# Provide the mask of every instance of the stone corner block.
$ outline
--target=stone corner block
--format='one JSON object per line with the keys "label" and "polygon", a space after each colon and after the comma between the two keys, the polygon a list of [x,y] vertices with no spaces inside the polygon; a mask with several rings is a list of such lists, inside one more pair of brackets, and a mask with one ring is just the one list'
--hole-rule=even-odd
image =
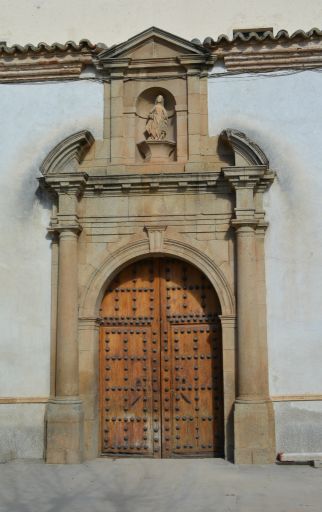
{"label": "stone corner block", "polygon": [[46,423],[46,449],[45,462],[51,464],[78,464],[83,462],[83,433],[84,415],[82,402],[78,400],[70,400],[54,401],[48,402],[45,421]]}
{"label": "stone corner block", "polygon": [[275,427],[273,405],[271,401],[267,400],[262,402],[249,402],[235,403],[234,420],[235,442],[235,463],[240,464],[273,464],[276,460],[275,435]]}

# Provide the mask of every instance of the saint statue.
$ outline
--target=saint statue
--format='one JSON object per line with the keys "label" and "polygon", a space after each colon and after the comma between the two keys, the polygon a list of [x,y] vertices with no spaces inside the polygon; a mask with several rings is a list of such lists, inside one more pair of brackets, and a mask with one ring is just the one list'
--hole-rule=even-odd
{"label": "saint statue", "polygon": [[149,114],[146,126],[146,132],[148,135],[148,140],[155,140],[159,141],[165,139],[167,134],[168,118],[167,112],[164,106],[164,99],[162,95],[158,95],[155,101],[155,105]]}

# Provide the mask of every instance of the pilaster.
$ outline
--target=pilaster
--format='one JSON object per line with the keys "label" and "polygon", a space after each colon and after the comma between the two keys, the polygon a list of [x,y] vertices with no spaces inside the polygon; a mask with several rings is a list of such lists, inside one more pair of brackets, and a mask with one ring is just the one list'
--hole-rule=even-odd
{"label": "pilaster", "polygon": [[275,458],[275,440],[273,407],[269,397],[268,378],[267,346],[266,337],[260,336],[263,332],[263,326],[260,322],[263,316],[258,299],[264,292],[261,281],[262,275],[264,252],[257,249],[256,232],[260,225],[263,234],[264,222],[263,210],[255,202],[255,194],[256,188],[261,187],[262,193],[266,166],[262,165],[223,168],[224,177],[229,181],[236,193],[235,217],[231,223],[236,232],[237,272],[237,326],[238,330],[237,357],[237,399],[235,403],[234,414],[235,457],[235,463],[272,463]]}
{"label": "pilaster", "polygon": [[87,176],[82,173],[72,173],[63,175],[51,175],[46,178],[46,185],[56,192],[58,199],[58,208],[56,217],[52,218],[49,231],[59,236],[58,248],[57,310],[56,317],[56,347],[55,382],[53,386],[53,396],[47,406],[46,421],[46,462],[51,463],[80,463],[83,459],[83,407],[79,395],[79,355],[77,334],[78,326],[78,236],[81,231],[77,213],[77,204],[86,182]]}

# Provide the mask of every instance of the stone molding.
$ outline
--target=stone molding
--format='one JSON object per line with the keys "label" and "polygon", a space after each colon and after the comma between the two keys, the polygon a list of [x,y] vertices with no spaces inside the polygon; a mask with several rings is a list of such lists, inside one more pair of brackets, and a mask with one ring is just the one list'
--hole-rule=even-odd
{"label": "stone molding", "polygon": [[203,45],[208,48],[216,55],[217,59],[223,62],[227,71],[239,73],[248,71],[252,72],[264,72],[276,70],[290,69],[310,69],[321,67],[322,61],[322,31],[316,28],[314,28],[306,32],[299,30],[290,35],[286,30],[281,30],[274,36],[273,32],[267,31],[262,34],[251,32],[248,36],[240,32],[235,33],[231,40],[225,35],[220,35],[216,41],[209,37],[204,40]]}
{"label": "stone molding", "polygon": [[[203,46],[197,45],[177,36],[156,27],[151,27],[130,38],[126,41],[103,51],[94,59],[94,63],[98,69],[116,79],[120,78],[126,73],[137,72],[142,69],[146,73],[151,67],[152,71],[157,66],[166,69],[167,74],[172,74],[174,69],[176,73],[179,67],[188,70],[192,68],[197,72],[201,69],[203,70],[213,66],[215,59],[210,50]],[[142,45],[146,44],[149,40],[159,40],[168,45],[175,45],[178,51],[182,52],[181,56],[167,57],[139,58],[132,58],[128,56],[132,50]]]}
{"label": "stone molding", "polygon": [[74,194],[78,196],[81,194],[84,189],[88,179],[88,176],[86,172],[77,172],[73,173],[53,173],[37,179],[42,187],[44,186],[53,190],[58,194],[61,193],[67,193]]}
{"label": "stone molding", "polygon": [[88,179],[88,176],[86,172],[77,172],[73,173],[54,173],[37,179],[42,187],[44,184],[46,187],[51,189],[57,193],[67,193],[76,194],[78,197],[84,189]]}
{"label": "stone molding", "polygon": [[260,184],[261,180],[265,174],[266,166],[255,166],[236,166],[226,167],[222,168],[223,173],[225,178],[232,186],[236,190],[240,188],[249,188],[253,189]]}
{"label": "stone molding", "polygon": [[214,172],[209,171],[207,172],[187,172],[183,173],[173,172],[159,174],[131,172],[131,174],[96,176],[89,176],[86,185],[85,196],[89,196],[95,194],[101,195],[120,192],[132,194],[139,194],[149,192],[156,192],[160,193],[190,191],[209,192],[213,192],[215,186],[224,185],[220,175],[220,171]]}
{"label": "stone molding", "polygon": [[0,397],[0,405],[3,404],[47,404],[50,399],[50,397]]}
{"label": "stone molding", "polygon": [[51,45],[44,43],[40,43],[36,46],[29,44],[24,46],[16,45],[9,47],[5,44],[0,44],[0,83],[40,81],[73,79],[78,78],[86,66],[92,65],[94,55],[101,51],[105,46],[99,43],[94,45],[87,40],[82,40],[77,45],[74,41],[69,41],[64,44],[55,43]]}
{"label": "stone molding", "polygon": [[221,324],[234,329],[236,328],[236,323],[237,319],[236,315],[220,315],[219,317],[221,321]]}

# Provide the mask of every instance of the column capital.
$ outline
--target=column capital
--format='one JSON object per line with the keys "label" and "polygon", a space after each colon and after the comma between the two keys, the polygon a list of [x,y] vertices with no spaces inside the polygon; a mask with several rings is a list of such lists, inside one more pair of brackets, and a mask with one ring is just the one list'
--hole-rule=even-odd
{"label": "column capital", "polygon": [[41,186],[55,192],[59,196],[63,194],[75,195],[75,196],[79,197],[82,193],[86,185],[88,178],[88,174],[84,172],[75,172],[71,173],[67,173],[49,174],[39,179]]}
{"label": "column capital", "polygon": [[253,218],[249,218],[237,217],[239,218],[232,219],[231,222],[231,226],[235,228],[237,232],[250,232],[254,231],[256,227],[257,227],[259,222],[257,218],[251,217]]}
{"label": "column capital", "polygon": [[264,176],[268,166],[262,165],[254,165],[250,166],[236,167],[237,166],[221,168],[224,176],[224,177],[231,185],[236,191],[242,188],[254,189],[260,182]]}
{"label": "column capital", "polygon": [[261,219],[259,219],[258,224],[256,228],[256,237],[259,238],[265,238],[266,231],[269,225],[269,223],[268,222]]}
{"label": "column capital", "polygon": [[52,219],[48,228],[47,231],[52,237],[59,237],[59,239],[68,237],[73,236],[77,236],[82,232],[82,227],[79,222],[77,215],[73,216],[58,215],[56,218]]}
{"label": "column capital", "polygon": [[262,220],[264,220],[265,214],[263,210],[262,202],[263,193],[271,184],[275,177],[275,172],[268,170],[267,165],[248,165],[250,166],[229,167],[221,168],[224,176],[236,193],[236,206],[235,211],[236,219],[235,228],[245,226],[245,222],[250,223],[255,226]]}
{"label": "column capital", "polygon": [[219,315],[220,321],[221,321],[221,325],[224,327],[236,328],[236,323],[237,319],[236,315]]}

